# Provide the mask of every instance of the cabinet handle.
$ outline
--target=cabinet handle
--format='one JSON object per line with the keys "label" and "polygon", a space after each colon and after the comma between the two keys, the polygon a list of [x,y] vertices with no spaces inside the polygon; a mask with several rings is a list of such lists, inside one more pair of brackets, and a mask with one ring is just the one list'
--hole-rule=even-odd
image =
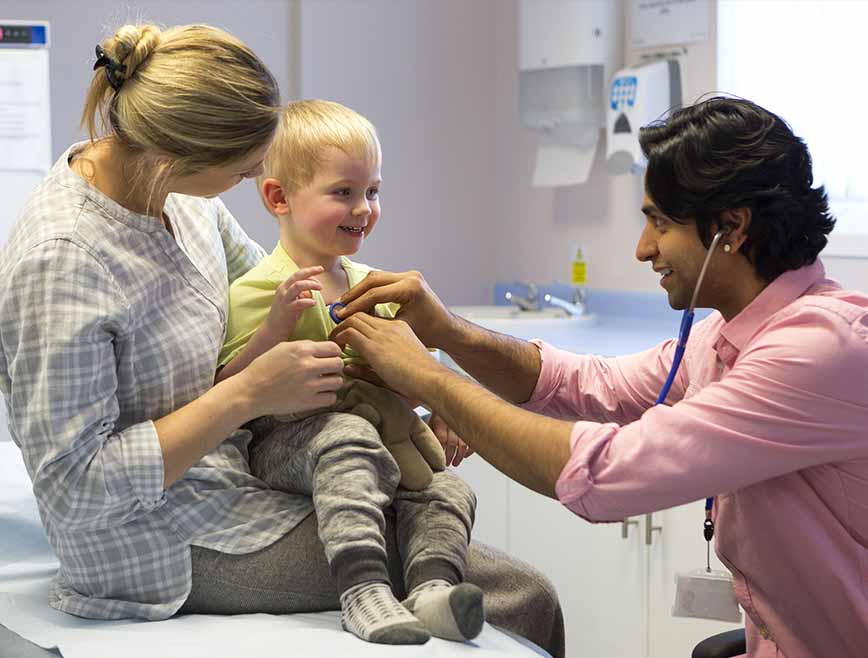
{"label": "cabinet handle", "polygon": [[652,546],[652,541],[653,533],[656,531],[662,533],[663,529],[662,525],[658,526],[653,525],[653,515],[649,513],[645,515],[645,542],[646,546]]}
{"label": "cabinet handle", "polygon": [[622,521],[621,529],[621,533],[622,539],[627,539],[629,531],[629,526],[635,525],[638,526],[640,521],[636,520],[632,520],[628,518]]}

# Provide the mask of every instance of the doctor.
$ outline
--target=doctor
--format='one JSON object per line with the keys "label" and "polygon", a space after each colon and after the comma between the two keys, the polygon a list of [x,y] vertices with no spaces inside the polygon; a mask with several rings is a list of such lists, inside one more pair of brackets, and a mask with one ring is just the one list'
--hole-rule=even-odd
{"label": "doctor", "polygon": [[[636,258],[651,265],[675,310],[688,307],[714,235],[721,233],[697,297],[697,305],[717,311],[696,326],[665,405],[654,405],[672,364],[676,341],[672,339],[640,354],[608,359],[565,352],[539,341],[527,342],[482,329],[449,313],[418,273],[374,273],[345,295],[334,340],[359,350],[382,380],[407,396],[423,400],[479,454],[512,479],[560,501],[579,516],[592,521],[614,521],[715,495],[713,515],[717,530],[716,552],[733,574],[737,598],[746,611],[748,657],[804,658],[865,656],[868,649],[868,297],[827,279],[818,257],[834,224],[822,186],[814,188],[809,150],[781,118],[746,100],[715,98],[675,112],[639,133],[648,162],[642,211],[646,219],[636,250]],[[430,361],[425,345],[443,349],[486,388]],[[397,321],[385,321],[362,312],[386,300],[403,304]],[[374,376],[348,367],[349,374]]]}

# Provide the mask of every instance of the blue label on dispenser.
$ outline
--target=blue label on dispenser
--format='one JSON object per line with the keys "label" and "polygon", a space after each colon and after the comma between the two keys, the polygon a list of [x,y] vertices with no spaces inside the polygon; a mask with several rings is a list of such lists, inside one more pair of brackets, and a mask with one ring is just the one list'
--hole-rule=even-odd
{"label": "blue label on dispenser", "polygon": [[623,76],[615,79],[612,84],[610,96],[610,105],[612,110],[616,110],[624,108],[625,106],[632,107],[635,101],[637,86],[637,76]]}

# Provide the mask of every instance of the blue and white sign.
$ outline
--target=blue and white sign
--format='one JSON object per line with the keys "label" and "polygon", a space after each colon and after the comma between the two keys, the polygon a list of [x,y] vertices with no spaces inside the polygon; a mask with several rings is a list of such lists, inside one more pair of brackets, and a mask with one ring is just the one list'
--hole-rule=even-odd
{"label": "blue and white sign", "polygon": [[612,85],[610,95],[610,106],[612,110],[624,109],[626,107],[633,107],[636,98],[637,84],[637,77],[633,76],[625,76],[614,79]]}

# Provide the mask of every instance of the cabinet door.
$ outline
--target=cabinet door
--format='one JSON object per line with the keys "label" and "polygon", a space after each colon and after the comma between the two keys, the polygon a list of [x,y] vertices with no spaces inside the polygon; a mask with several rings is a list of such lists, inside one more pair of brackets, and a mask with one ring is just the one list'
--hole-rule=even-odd
{"label": "cabinet door", "polygon": [[476,515],[472,535],[473,540],[483,542],[508,553],[507,527],[508,523],[508,478],[477,455],[473,455],[462,463],[453,471],[472,487],[477,497]]}
{"label": "cabinet door", "polygon": [[646,574],[648,555],[636,524],[628,528],[628,537],[623,539],[621,523],[595,525],[582,520],[557,502],[514,483],[509,483],[510,509],[508,531],[510,553],[540,569],[550,578],[557,588],[563,608],[566,627],[567,658],[641,658],[645,656],[646,634],[645,618]]}
{"label": "cabinet door", "polygon": [[[703,537],[704,501],[692,503],[656,513],[652,516],[654,525],[662,526],[662,532],[653,533],[649,567],[649,609],[650,645],[649,658],[689,657],[696,643],[714,634],[738,628],[743,625],[692,618],[677,618],[672,616],[671,610],[675,600],[676,589],[675,580],[676,573],[706,567],[706,543]],[[711,556],[711,569],[726,571],[715,555],[712,545]]]}

